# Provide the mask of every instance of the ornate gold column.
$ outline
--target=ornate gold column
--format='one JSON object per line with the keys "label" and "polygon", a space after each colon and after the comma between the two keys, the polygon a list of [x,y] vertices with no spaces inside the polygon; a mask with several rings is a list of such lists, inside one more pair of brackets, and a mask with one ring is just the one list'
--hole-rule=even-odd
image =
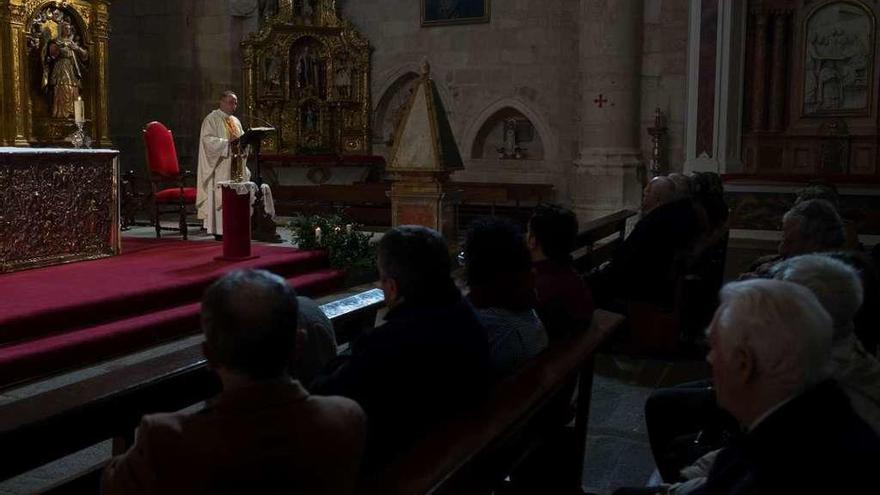
{"label": "ornate gold column", "polygon": [[753,51],[754,57],[752,66],[753,74],[751,120],[751,126],[752,130],[757,131],[763,130],[766,114],[766,89],[767,37],[768,15],[762,12],[755,15],[754,26],[754,31],[751,36],[754,41]]}
{"label": "ornate gold column", "polygon": [[27,82],[24,77],[26,60],[25,47],[25,13],[23,0],[9,0],[8,10],[9,42],[6,65],[9,72],[7,89],[11,97],[12,108],[8,109],[9,118],[7,122],[9,135],[12,144],[16,146],[29,146],[30,112],[28,105]]}
{"label": "ornate gold column", "polygon": [[772,131],[779,131],[783,130],[785,101],[786,97],[785,92],[786,81],[785,72],[787,66],[785,56],[787,14],[784,12],[777,12],[774,17],[773,42],[772,48],[773,52],[772,63],[771,84],[772,92],[771,94],[769,128]]}
{"label": "ornate gold column", "polygon": [[7,137],[7,119],[4,117],[10,114],[5,96],[7,94],[5,88],[6,84],[5,80],[6,76],[5,62],[6,58],[6,38],[5,27],[7,20],[7,12],[6,7],[1,0],[0,1],[0,146],[7,146],[9,143]]}
{"label": "ornate gold column", "polygon": [[107,68],[108,64],[109,16],[108,10],[109,2],[103,0],[95,5],[95,19],[93,26],[95,57],[98,61],[96,78],[97,86],[96,96],[98,101],[93,106],[97,111],[94,117],[93,131],[95,135],[96,145],[106,147],[112,147],[109,126],[109,104]]}

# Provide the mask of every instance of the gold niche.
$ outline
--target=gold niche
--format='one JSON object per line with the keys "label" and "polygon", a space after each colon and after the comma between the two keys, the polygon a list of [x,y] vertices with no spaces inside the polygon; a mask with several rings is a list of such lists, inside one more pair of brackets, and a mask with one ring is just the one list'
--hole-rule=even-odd
{"label": "gold niche", "polygon": [[85,127],[95,147],[110,147],[108,111],[107,61],[109,29],[108,0],[0,0],[0,109],[0,146],[70,146],[68,138],[74,129],[74,101],[79,97],[83,99]]}
{"label": "gold niche", "polygon": [[255,126],[270,124],[278,129],[278,133],[264,141],[263,151],[292,154],[335,154],[346,155],[371,153],[370,126],[370,45],[349,22],[339,18],[335,0],[280,0],[275,11],[269,13],[261,30],[242,43],[244,56],[244,92],[246,96],[245,118]]}

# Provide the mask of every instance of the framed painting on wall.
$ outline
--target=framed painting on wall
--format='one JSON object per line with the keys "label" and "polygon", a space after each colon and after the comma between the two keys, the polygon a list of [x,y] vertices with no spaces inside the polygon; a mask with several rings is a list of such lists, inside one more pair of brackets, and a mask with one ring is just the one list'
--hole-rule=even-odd
{"label": "framed painting on wall", "polygon": [[490,19],[490,0],[421,0],[421,26],[430,26],[478,23],[487,23]]}
{"label": "framed painting on wall", "polygon": [[870,111],[874,66],[874,19],[872,13],[859,3],[848,1],[839,1],[820,5],[807,18],[805,25],[804,48],[804,90],[803,115],[810,116],[867,115]]}

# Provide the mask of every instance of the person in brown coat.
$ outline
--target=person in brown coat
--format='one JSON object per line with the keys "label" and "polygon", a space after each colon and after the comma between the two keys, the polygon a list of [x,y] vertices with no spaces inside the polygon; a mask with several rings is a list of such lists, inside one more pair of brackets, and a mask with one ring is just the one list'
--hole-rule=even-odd
{"label": "person in brown coat", "polygon": [[103,492],[109,494],[293,493],[304,494],[352,494],[364,447],[366,423],[364,412],[355,402],[345,398],[312,396],[285,372],[297,343],[304,338],[296,332],[298,306],[295,292],[281,278],[264,271],[236,271],[215,282],[206,292],[202,304],[202,326],[206,337],[204,352],[209,364],[218,373],[223,385],[223,392],[198,411],[150,415],[143,417],[135,443],[129,451],[111,461],[103,474]]}

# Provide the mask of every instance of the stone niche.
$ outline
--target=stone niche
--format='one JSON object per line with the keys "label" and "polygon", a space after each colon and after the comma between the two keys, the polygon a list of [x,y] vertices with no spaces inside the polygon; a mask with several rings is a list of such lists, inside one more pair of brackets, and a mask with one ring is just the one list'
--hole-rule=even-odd
{"label": "stone niche", "polygon": [[524,115],[516,109],[508,107],[500,110],[491,116],[481,127],[472,146],[471,153],[471,159],[528,160],[544,160],[544,147],[541,137],[532,122]]}

